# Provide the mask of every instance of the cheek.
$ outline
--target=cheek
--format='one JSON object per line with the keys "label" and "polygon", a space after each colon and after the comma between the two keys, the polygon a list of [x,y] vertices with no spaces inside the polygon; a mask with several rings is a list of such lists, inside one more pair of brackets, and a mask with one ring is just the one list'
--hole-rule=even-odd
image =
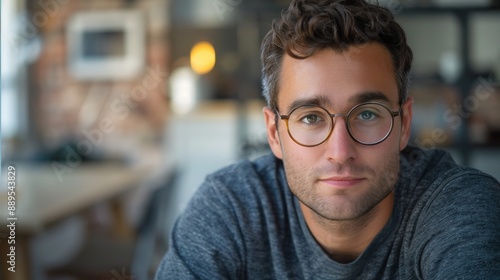
{"label": "cheek", "polygon": [[308,186],[312,185],[312,180],[314,180],[314,175],[320,159],[314,155],[312,149],[300,146],[292,142],[292,143],[287,142],[286,144],[282,143],[283,151],[282,149],[283,158],[282,158],[285,169],[286,177],[290,188],[294,194],[304,193]]}
{"label": "cheek", "polygon": [[314,170],[316,169],[321,161],[321,154],[318,154],[317,149],[305,147],[303,147],[295,143],[291,139],[287,139],[289,140],[282,141],[282,153],[283,157],[282,159],[287,170],[287,177],[293,182],[297,183],[297,181],[304,182],[308,180],[315,172]]}
{"label": "cheek", "polygon": [[370,165],[372,170],[383,170],[386,166],[386,162],[393,160],[394,155],[399,155],[399,133],[394,133],[394,130],[389,137],[383,142],[373,146],[360,146],[357,153],[358,157],[358,163]]}
{"label": "cheek", "polygon": [[282,133],[281,142],[282,148],[283,160],[288,162],[288,163],[293,165],[312,166],[319,161],[323,153],[318,147],[313,148],[309,147],[304,147],[297,144],[291,139],[289,137],[287,133],[284,138]]}

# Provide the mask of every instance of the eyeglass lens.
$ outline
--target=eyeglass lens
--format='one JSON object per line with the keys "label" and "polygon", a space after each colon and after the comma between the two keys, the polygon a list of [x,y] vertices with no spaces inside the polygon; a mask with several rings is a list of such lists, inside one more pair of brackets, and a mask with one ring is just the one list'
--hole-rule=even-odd
{"label": "eyeglass lens", "polygon": [[[347,116],[347,128],[351,136],[357,141],[364,144],[373,144],[385,139],[392,129],[393,121],[393,117],[389,109],[380,104],[370,103],[353,108]],[[290,113],[288,123],[288,129],[291,137],[300,144],[308,146],[316,145],[322,143],[331,133],[334,123],[333,119],[327,111],[321,107],[309,106],[302,106],[295,109]]]}

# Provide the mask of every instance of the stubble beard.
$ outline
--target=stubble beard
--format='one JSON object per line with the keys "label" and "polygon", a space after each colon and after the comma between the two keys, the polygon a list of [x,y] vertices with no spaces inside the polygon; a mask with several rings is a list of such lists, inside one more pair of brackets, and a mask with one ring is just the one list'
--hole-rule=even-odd
{"label": "stubble beard", "polygon": [[[291,163],[286,161],[285,156],[283,161],[287,179],[291,192],[298,198],[300,202],[306,206],[322,218],[332,221],[353,221],[365,216],[376,206],[390,194],[394,191],[395,186],[399,176],[399,151],[390,155],[383,170],[373,170],[367,167],[351,165],[337,165],[333,168],[328,169],[337,171],[348,170],[354,174],[365,174],[371,177],[368,188],[362,193],[358,195],[352,195],[351,189],[336,193],[334,198],[328,197],[326,198],[316,190],[319,176],[323,171],[315,171],[300,164]],[[309,170],[305,175],[303,170]]]}

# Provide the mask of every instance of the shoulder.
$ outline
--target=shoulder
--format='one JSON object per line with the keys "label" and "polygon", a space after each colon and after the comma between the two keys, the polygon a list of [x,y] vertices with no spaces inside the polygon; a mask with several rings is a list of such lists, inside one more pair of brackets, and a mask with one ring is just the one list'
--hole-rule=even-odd
{"label": "shoulder", "polygon": [[500,216],[500,183],[493,177],[476,169],[458,166],[443,173],[429,188],[423,197],[422,206],[422,217],[425,217],[427,221],[434,221],[437,225],[445,223],[458,225],[464,223],[469,227],[476,225],[481,221],[489,221],[496,226],[500,234],[500,223],[497,221]]}
{"label": "shoulder", "polygon": [[475,169],[458,165],[448,152],[436,149],[426,150],[414,147],[407,147],[401,154],[401,163],[400,182],[405,190],[405,196],[411,196],[412,200],[421,202],[429,203],[429,196],[436,196],[442,193],[451,192],[455,193],[454,198],[457,194],[459,188],[464,193],[476,191],[478,187],[487,188],[494,192],[498,192],[498,181],[490,175]]}
{"label": "shoulder", "polygon": [[264,250],[258,242],[247,245],[249,236],[257,240],[266,236],[263,229],[262,212],[269,210],[265,202],[278,188],[276,175],[279,171],[279,160],[270,155],[251,161],[242,161],[229,166],[209,175],[195,193],[184,211],[177,220],[171,234],[169,250],[163,262],[160,274],[172,278],[184,278],[188,275],[196,275],[196,278],[207,279],[228,279],[242,274],[245,266],[248,250]]}
{"label": "shoulder", "polygon": [[260,211],[267,211],[267,207],[272,203],[270,201],[283,200],[284,187],[281,183],[280,174],[282,171],[281,161],[270,154],[252,161],[246,160],[233,164],[207,176],[205,180],[192,197],[182,217],[201,216],[223,216],[227,219],[230,218],[236,221],[247,220],[244,218],[254,215],[258,215]]}
{"label": "shoulder", "polygon": [[[445,212],[454,209],[479,209],[482,207],[489,210],[494,210],[500,207],[500,184],[495,178],[490,175],[473,168],[461,166],[455,163],[449,154],[440,150],[422,150],[415,148],[408,151],[404,157],[402,167],[402,176],[406,179],[402,180],[410,191],[406,193],[416,204],[413,209],[413,212],[418,212],[419,215],[428,219],[432,219],[441,211],[445,211],[444,215],[454,220],[471,216],[469,215],[463,215],[455,216],[451,214],[454,212]],[[419,153],[418,158],[413,158],[406,156],[412,153]]]}
{"label": "shoulder", "polygon": [[463,207],[472,207],[473,198],[481,199],[481,201],[490,203],[490,207],[499,206],[500,200],[496,199],[500,194],[500,183],[492,176],[476,169],[456,164],[450,154],[442,150],[423,150],[416,148],[412,148],[407,151],[404,161],[406,177],[410,177],[417,189],[422,189],[422,196],[419,201],[425,211],[442,207],[452,207],[452,202],[462,200],[457,206]]}
{"label": "shoulder", "polygon": [[246,160],[241,161],[223,168],[218,171],[207,176],[207,181],[211,181],[226,182],[230,183],[236,181],[242,181],[250,183],[254,180],[274,180],[276,173],[279,168],[280,162],[274,155],[268,154],[252,161]]}
{"label": "shoulder", "polygon": [[270,154],[252,161],[246,160],[233,164],[207,176],[205,180],[198,190],[197,195],[207,195],[208,193],[213,195],[236,196],[241,196],[246,197],[253,193],[259,193],[265,191],[270,191],[275,192],[279,186],[279,176],[281,165],[281,161]]}
{"label": "shoulder", "polygon": [[419,171],[412,174],[418,177],[415,189],[422,190],[412,211],[409,227],[413,229],[407,232],[406,240],[411,240],[408,244],[412,266],[421,277],[434,279],[464,277],[471,279],[487,279],[496,273],[500,273],[500,267],[495,267],[493,263],[500,258],[500,224],[498,220],[500,216],[500,183],[493,177],[475,169],[461,166],[454,163],[445,152],[421,152],[422,159],[417,164]]}

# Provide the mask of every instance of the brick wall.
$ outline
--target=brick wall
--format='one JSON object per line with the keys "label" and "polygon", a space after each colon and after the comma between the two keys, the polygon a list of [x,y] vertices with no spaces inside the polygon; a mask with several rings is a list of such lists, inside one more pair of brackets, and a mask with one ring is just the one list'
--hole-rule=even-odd
{"label": "brick wall", "polygon": [[[93,152],[99,151],[108,156],[122,156],[132,149],[137,149],[138,145],[156,145],[162,142],[168,110],[166,94],[166,77],[169,56],[168,33],[168,0],[138,0],[134,1],[116,0],[42,0],[28,3],[29,17],[37,28],[38,35],[42,42],[42,47],[39,57],[30,67],[29,95],[30,105],[30,117],[34,137],[42,149],[49,150],[65,145],[69,139],[77,143],[85,140],[92,143]],[[68,70],[68,49],[66,30],[69,18],[80,11],[116,10],[117,9],[138,9],[143,13],[145,21],[145,67],[143,73],[132,79],[123,81],[84,81],[76,79]],[[82,145],[82,153],[88,153]]]}

